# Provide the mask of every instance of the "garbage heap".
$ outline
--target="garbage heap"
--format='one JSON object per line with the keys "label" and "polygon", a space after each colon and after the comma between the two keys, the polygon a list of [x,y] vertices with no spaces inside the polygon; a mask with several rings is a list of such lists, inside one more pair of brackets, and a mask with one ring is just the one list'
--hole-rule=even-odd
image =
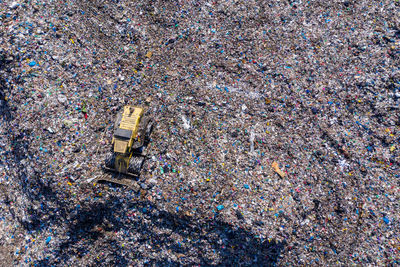
{"label": "garbage heap", "polygon": [[[99,0],[35,1],[0,1],[0,255],[5,265],[160,265],[320,265],[395,265],[399,263],[399,156],[400,40],[399,1],[232,1],[160,1],[154,0],[132,1]],[[103,172],[101,165],[110,147],[116,113],[126,104],[145,106],[156,122],[143,172],[131,188],[97,181],[100,177],[117,175]]]}

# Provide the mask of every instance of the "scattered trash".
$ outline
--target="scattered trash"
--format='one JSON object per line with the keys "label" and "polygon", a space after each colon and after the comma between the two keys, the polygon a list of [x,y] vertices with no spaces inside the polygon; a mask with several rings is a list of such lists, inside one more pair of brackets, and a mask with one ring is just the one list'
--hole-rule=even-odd
{"label": "scattered trash", "polygon": [[148,58],[151,58],[153,53],[150,51],[146,54],[147,59]]}
{"label": "scattered trash", "polygon": [[65,103],[67,101],[67,97],[64,95],[61,94],[57,97],[59,98],[57,98],[60,103]]}
{"label": "scattered trash", "polygon": [[271,166],[272,166],[272,167],[276,173],[278,173],[282,178],[286,175],[285,174],[279,167],[279,164],[275,161],[274,161]]}
{"label": "scattered trash", "polygon": [[250,133],[250,141],[249,139],[250,143],[250,153],[253,154],[254,154],[255,150],[254,152],[254,146],[255,134],[253,130],[251,130]]}
{"label": "scattered trash", "polygon": [[181,117],[183,122],[182,126],[187,130],[190,129],[190,120],[188,120],[183,114]]}
{"label": "scattered trash", "polygon": [[15,9],[19,6],[18,2],[12,2],[9,6],[10,9]]}
{"label": "scattered trash", "polygon": [[[183,265],[250,266],[336,265],[398,266],[399,200],[400,81],[399,70],[400,33],[397,16],[399,1],[294,1],[63,1],[17,1],[1,1],[0,38],[0,225],[2,265],[8,266]],[[147,141],[149,150],[137,150],[146,157],[139,176],[127,180],[121,172],[110,173],[102,169],[107,153],[111,150],[118,111],[130,104],[147,108],[145,112],[155,119],[153,135]],[[109,183],[117,178],[121,185]]]}
{"label": "scattered trash", "polygon": [[383,217],[383,221],[387,224],[389,224],[390,221],[389,220],[387,217]]}

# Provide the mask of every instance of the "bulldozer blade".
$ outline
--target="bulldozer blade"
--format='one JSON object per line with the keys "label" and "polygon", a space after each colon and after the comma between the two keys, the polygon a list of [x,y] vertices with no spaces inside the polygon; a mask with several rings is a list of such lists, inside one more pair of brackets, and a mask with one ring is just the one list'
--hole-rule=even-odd
{"label": "bulldozer blade", "polygon": [[[93,182],[104,181],[113,183],[127,186],[132,189],[134,190],[138,190],[139,188],[139,186],[136,181],[131,179],[132,178],[126,178],[127,174],[120,174],[121,176],[120,178],[116,178],[107,176],[99,177],[93,180]],[[134,176],[132,175],[127,175],[130,176]],[[111,169],[110,171],[112,171]]]}

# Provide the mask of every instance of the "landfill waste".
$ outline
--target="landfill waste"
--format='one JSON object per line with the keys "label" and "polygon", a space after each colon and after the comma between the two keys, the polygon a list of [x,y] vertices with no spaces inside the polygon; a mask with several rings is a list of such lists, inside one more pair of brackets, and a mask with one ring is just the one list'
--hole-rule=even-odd
{"label": "landfill waste", "polygon": [[[209,1],[100,0],[32,1],[0,1],[0,257],[4,266],[211,266],[294,266],[298,265],[335,266],[399,266],[400,90],[400,1],[297,1]],[[121,179],[117,173],[106,173],[101,167],[111,147],[116,114],[126,105],[145,106],[154,121],[154,128],[140,175],[134,179],[129,187],[109,183],[107,179]]]}
{"label": "landfill waste", "polygon": [[272,167],[276,173],[278,173],[282,178],[286,175],[285,174],[279,167],[279,164],[275,161],[274,161],[271,166],[272,166]]}

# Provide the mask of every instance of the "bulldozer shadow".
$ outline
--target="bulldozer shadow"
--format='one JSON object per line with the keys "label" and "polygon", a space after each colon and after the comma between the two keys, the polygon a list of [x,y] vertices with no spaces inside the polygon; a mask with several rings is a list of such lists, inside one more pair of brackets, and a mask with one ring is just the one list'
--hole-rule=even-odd
{"label": "bulldozer shadow", "polygon": [[194,218],[170,212],[160,209],[153,203],[149,201],[122,202],[116,197],[111,197],[104,202],[86,206],[78,211],[71,219],[71,223],[66,232],[67,238],[61,241],[54,252],[55,261],[45,260],[38,262],[39,266],[58,264],[65,266],[72,255],[77,255],[79,261],[84,260],[96,265],[105,263],[110,265],[125,266],[139,261],[154,266],[173,266],[197,264],[204,265],[245,265],[250,263],[263,266],[275,266],[285,246],[285,242],[262,240],[246,229],[232,225],[218,218]]}

